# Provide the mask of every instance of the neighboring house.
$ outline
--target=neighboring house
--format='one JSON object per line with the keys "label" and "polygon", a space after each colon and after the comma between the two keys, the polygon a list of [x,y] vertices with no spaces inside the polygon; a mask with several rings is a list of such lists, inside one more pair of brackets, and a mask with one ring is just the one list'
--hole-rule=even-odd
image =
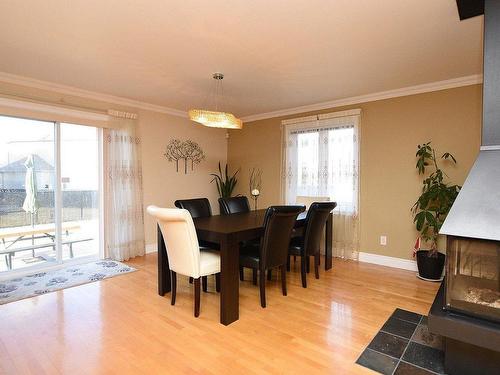
{"label": "neighboring house", "polygon": [[[26,160],[26,157],[0,167],[0,189],[18,189],[25,190],[25,184],[26,168],[24,164]],[[53,182],[55,178],[55,173],[54,166],[49,163],[36,154],[33,154],[38,190],[45,190],[53,188]]]}

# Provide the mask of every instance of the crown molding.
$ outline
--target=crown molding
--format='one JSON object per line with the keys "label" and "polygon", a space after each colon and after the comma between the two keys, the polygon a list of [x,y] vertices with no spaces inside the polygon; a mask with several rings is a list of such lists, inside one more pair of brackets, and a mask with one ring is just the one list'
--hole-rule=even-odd
{"label": "crown molding", "polygon": [[[482,83],[482,75],[478,74],[413,86],[358,96],[291,108],[264,113],[246,116],[241,118],[244,123],[265,119],[292,115],[350,105],[417,94],[442,90],[478,84]],[[145,110],[162,113],[184,118],[188,118],[187,112],[172,108],[153,104],[117,96],[77,88],[65,85],[50,82],[3,72],[0,72],[0,82],[2,82],[56,92],[61,94],[74,96]]]}
{"label": "crown molding", "polygon": [[0,97],[0,105],[5,106],[11,108],[15,108],[33,111],[37,111],[54,114],[66,116],[76,117],[82,119],[100,121],[109,121],[110,116],[107,114],[98,113],[69,108],[47,104],[28,101],[4,97]]}
{"label": "crown molding", "polygon": [[109,103],[119,105],[145,110],[168,114],[179,117],[187,118],[187,112],[163,106],[148,103],[131,99],[77,88],[50,82],[3,72],[0,72],[0,82],[2,82],[56,92],[61,94],[75,96]]}
{"label": "crown molding", "polygon": [[478,74],[440,81],[407,87],[364,95],[346,98],[286,109],[264,113],[246,116],[241,118],[244,123],[260,120],[310,112],[363,103],[405,96],[437,91],[483,83],[483,78],[482,74]]}

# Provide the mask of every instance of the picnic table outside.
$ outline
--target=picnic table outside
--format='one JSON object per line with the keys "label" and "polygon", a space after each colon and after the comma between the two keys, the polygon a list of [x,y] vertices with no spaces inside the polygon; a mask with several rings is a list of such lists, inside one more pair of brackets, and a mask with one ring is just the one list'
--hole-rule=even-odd
{"label": "picnic table outside", "polygon": [[[55,223],[30,226],[0,228],[0,238],[2,246],[0,246],[0,254],[5,254],[5,258],[8,270],[12,269],[12,258],[17,252],[30,251],[35,258],[35,250],[48,247],[53,247],[55,251]],[[73,251],[72,244],[79,242],[90,241],[94,238],[71,238],[70,232],[80,230],[80,224],[75,222],[66,222],[62,224],[62,231],[66,234],[61,243],[69,246],[70,253],[70,257],[73,257]],[[27,240],[33,240],[30,245],[18,247],[14,247],[14,244]],[[43,239],[45,238],[49,239],[53,242],[35,244],[35,239]]]}

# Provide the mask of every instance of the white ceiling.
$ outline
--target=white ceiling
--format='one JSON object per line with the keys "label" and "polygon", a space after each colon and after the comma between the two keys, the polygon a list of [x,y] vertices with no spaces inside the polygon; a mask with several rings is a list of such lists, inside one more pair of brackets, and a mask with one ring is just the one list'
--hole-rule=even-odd
{"label": "white ceiling", "polygon": [[0,71],[182,110],[203,104],[212,85],[211,73],[217,71],[224,72],[225,109],[239,116],[245,116],[482,73],[482,17],[459,22],[455,0],[210,0],[44,0],[0,1]]}

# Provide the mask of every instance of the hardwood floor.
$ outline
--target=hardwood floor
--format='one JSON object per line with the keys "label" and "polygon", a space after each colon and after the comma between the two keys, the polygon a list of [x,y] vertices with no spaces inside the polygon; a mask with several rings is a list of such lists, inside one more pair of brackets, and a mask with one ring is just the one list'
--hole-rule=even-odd
{"label": "hardwood floor", "polygon": [[260,308],[258,287],[252,285],[251,269],[245,272],[246,281],[240,283],[240,320],[226,327],[219,323],[219,300],[213,278],[209,278],[209,293],[202,293],[200,318],[193,318],[193,287],[185,277],[179,276],[176,306],[170,306],[170,293],[163,297],[157,296],[156,275],[156,255],[152,254],[127,262],[140,271],[0,306],[0,374],[174,374],[217,373],[222,374],[293,373],[366,374],[372,372],[355,364],[356,359],[397,306],[426,315],[439,285],[418,280],[412,272],[335,259],[333,269],[326,272],[321,268],[319,281],[314,278],[314,273],[309,274],[307,290],[301,287],[299,262],[292,264],[288,276],[288,297],[282,296],[280,283],[274,271],[273,281],[267,281],[267,309]]}

